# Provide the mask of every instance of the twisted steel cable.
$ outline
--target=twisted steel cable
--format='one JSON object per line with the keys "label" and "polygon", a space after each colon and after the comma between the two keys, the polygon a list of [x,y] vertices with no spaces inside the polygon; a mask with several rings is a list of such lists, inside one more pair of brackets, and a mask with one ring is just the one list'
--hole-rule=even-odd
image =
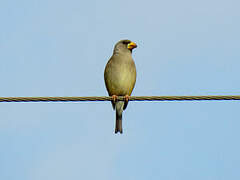
{"label": "twisted steel cable", "polygon": [[[104,96],[90,96],[88,97],[0,97],[0,102],[70,102],[89,101],[110,101],[114,99],[112,97]],[[240,95],[217,95],[215,96],[130,96],[130,101],[194,101],[213,100],[240,100]],[[119,96],[118,95],[117,100],[123,101],[125,98],[124,96]]]}

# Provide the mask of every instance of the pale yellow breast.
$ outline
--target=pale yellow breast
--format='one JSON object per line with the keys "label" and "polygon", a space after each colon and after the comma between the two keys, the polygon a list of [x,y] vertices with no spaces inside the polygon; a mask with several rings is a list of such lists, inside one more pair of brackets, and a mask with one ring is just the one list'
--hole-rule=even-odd
{"label": "pale yellow breast", "polygon": [[123,62],[109,62],[106,67],[104,75],[106,87],[108,91],[109,95],[123,95],[121,96],[127,95],[131,95],[133,89],[135,85],[136,79],[136,69],[135,64],[133,60],[129,61]]}

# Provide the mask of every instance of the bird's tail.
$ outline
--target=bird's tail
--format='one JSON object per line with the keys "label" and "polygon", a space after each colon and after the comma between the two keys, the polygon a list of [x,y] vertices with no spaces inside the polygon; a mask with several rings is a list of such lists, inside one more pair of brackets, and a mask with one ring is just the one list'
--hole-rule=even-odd
{"label": "bird's tail", "polygon": [[122,115],[124,103],[123,101],[120,101],[116,102],[116,122],[115,129],[115,133],[119,133],[117,132],[123,133],[122,126]]}

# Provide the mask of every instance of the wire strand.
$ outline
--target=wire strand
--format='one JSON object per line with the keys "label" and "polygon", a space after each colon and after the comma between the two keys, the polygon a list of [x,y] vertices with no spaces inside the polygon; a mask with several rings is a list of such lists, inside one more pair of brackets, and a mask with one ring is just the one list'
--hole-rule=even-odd
{"label": "wire strand", "polygon": [[[109,101],[113,100],[113,98],[108,96],[90,96],[88,97],[0,97],[0,102],[71,102],[90,101]],[[129,100],[132,101],[194,101],[219,100],[240,100],[240,95],[217,95],[213,96],[130,96]],[[126,100],[124,96],[119,96],[118,95],[117,100],[122,101]]]}

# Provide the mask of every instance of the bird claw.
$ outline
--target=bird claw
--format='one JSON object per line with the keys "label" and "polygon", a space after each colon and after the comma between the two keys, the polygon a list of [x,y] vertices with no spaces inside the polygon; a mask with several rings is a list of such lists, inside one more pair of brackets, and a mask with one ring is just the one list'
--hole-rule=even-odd
{"label": "bird claw", "polygon": [[124,105],[123,110],[125,110],[127,106],[130,99],[130,96],[129,95],[125,95],[124,98],[124,103],[125,101]]}
{"label": "bird claw", "polygon": [[112,95],[112,100],[114,104],[117,100],[117,96],[116,95]]}
{"label": "bird claw", "polygon": [[129,95],[125,95],[124,98],[124,100],[127,104],[130,99],[130,96]]}

